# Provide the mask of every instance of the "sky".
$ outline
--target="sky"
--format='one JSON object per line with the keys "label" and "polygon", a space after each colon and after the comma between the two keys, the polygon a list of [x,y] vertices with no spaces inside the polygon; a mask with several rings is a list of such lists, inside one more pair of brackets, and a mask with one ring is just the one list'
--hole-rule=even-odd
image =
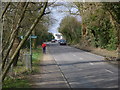
{"label": "sky", "polygon": [[60,12],[60,10],[67,10],[67,8],[62,6],[60,6],[52,8],[52,10],[51,17],[55,19],[56,19],[53,23],[52,27],[51,25],[49,31],[49,32],[56,33],[58,33],[58,28],[61,21],[65,16],[70,15],[68,13],[64,12]]}
{"label": "sky", "polygon": [[[57,20],[55,21],[54,22],[49,28],[49,32],[56,33],[60,33],[58,32],[58,28],[60,25],[61,21],[65,16],[70,15],[69,12],[65,12],[68,11],[68,8],[71,8],[72,11],[75,12],[78,10],[76,8],[66,7],[62,5],[63,6],[58,6],[50,9],[52,10],[51,17]],[[81,20],[80,16],[74,16],[79,20],[77,21],[81,21]],[[61,3],[67,6],[68,3]]]}

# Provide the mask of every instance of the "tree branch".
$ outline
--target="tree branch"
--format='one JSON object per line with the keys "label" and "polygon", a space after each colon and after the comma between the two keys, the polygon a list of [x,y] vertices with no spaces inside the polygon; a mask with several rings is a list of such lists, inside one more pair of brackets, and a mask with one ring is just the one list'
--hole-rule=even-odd
{"label": "tree branch", "polygon": [[6,6],[1,16],[1,19],[3,19],[3,17],[7,10],[10,4],[10,1]]}
{"label": "tree branch", "polygon": [[36,18],[34,22],[30,28],[30,29],[26,34],[23,40],[21,41],[16,50],[12,56],[9,63],[3,72],[2,77],[2,82],[3,82],[10,67],[14,61],[15,58],[18,52],[22,46],[28,38],[31,33],[37,24],[44,14],[45,10],[47,6],[48,2],[45,2],[45,4],[43,8],[42,8],[40,13],[38,17],[39,18]]}
{"label": "tree branch", "polygon": [[11,49],[15,39],[16,36],[15,32],[16,33],[20,25],[20,24],[24,17],[25,13],[25,11],[29,3],[27,2],[25,6],[24,7],[23,11],[22,12],[21,18],[19,19],[15,29],[12,33],[11,36],[10,40],[11,40],[10,44],[7,50],[7,52],[4,58],[3,59],[2,69],[4,69],[5,63]]}

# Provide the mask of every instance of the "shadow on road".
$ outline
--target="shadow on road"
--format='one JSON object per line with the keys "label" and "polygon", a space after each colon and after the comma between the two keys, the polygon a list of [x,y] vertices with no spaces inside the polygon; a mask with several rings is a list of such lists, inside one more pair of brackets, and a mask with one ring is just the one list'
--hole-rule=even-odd
{"label": "shadow on road", "polygon": [[78,64],[82,64],[93,63],[93,64],[96,63],[106,62],[107,63],[112,62],[116,62],[112,60],[110,61],[100,60],[102,61],[84,61],[72,63],[60,64],[58,64],[62,66],[67,65],[71,65]]}

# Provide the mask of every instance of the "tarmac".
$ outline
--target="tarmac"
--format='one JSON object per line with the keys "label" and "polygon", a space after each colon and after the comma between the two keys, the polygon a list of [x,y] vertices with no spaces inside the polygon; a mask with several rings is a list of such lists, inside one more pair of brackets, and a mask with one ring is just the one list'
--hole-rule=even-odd
{"label": "tarmac", "polygon": [[43,60],[41,61],[40,68],[40,74],[31,75],[33,76],[31,77],[35,79],[32,80],[32,88],[70,88],[69,85],[61,71],[59,67],[56,63],[54,59],[48,52],[47,50],[47,53],[43,55]]}
{"label": "tarmac", "polygon": [[48,47],[47,52],[47,53],[43,55],[43,59],[40,63],[40,73],[38,74],[32,75],[33,84],[33,88],[53,88],[57,89],[59,88],[61,89],[66,88],[70,90],[73,89],[71,90],[78,88],[78,89],[87,88],[93,89],[94,88],[118,88],[118,68],[111,65],[103,60],[104,57],[94,54],[87,52],[74,48],[67,46],[60,46],[56,44],[52,44]]}

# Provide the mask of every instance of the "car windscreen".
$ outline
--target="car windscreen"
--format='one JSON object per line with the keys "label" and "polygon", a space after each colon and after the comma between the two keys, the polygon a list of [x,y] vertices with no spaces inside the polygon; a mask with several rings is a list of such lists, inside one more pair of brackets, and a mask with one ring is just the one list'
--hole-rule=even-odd
{"label": "car windscreen", "polygon": [[66,42],[66,40],[60,40],[60,42]]}

